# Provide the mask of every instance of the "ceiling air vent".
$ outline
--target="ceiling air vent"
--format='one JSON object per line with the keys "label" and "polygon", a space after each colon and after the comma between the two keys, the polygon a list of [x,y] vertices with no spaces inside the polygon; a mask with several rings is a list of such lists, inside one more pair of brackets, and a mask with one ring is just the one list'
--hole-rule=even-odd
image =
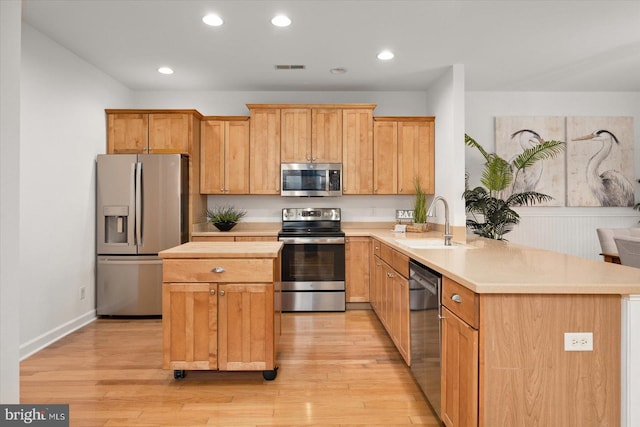
{"label": "ceiling air vent", "polygon": [[284,64],[286,65],[275,65],[276,70],[302,70],[306,68],[304,65],[288,65]]}

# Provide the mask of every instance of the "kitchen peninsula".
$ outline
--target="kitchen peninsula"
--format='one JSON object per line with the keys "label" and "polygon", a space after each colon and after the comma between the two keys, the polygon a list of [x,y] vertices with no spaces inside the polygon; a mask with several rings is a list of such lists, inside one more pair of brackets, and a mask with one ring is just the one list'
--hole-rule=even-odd
{"label": "kitchen peninsula", "polygon": [[[442,238],[438,232],[402,234],[390,232],[390,228],[357,228],[344,224],[347,240],[354,237],[367,238],[384,245],[443,274],[443,326],[446,337],[443,341],[442,416],[449,425],[497,426],[502,425],[621,426],[621,401],[630,406],[632,396],[622,396],[621,389],[621,309],[623,296],[640,294],[640,269],[636,269],[508,243],[469,236],[468,241],[449,248],[416,249],[402,243],[417,237]],[[565,333],[592,333],[593,351],[565,351]],[[222,233],[202,231],[193,235],[205,239]],[[462,297],[460,304],[451,298],[454,293]]]}
{"label": "kitchen peninsula", "polygon": [[229,371],[262,370],[265,380],[274,380],[277,374],[276,360],[278,340],[280,333],[280,256],[282,242],[190,242],[161,252],[159,256],[163,259],[163,369],[173,369],[175,379],[183,379],[186,370],[212,370]]}

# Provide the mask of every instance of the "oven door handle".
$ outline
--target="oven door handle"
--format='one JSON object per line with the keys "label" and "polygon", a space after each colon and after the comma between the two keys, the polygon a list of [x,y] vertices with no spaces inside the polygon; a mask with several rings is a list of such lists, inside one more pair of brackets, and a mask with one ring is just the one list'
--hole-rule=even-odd
{"label": "oven door handle", "polygon": [[345,237],[279,237],[278,240],[286,244],[345,244]]}

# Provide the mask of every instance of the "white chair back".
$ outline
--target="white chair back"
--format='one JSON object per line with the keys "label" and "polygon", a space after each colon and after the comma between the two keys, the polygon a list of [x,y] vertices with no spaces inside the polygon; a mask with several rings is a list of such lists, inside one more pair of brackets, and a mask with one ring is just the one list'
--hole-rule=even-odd
{"label": "white chair back", "polygon": [[614,255],[618,253],[614,239],[616,237],[636,237],[640,238],[640,227],[629,227],[627,228],[597,228],[597,233],[601,248],[601,253],[605,254]]}
{"label": "white chair back", "polygon": [[640,238],[636,237],[615,237],[614,240],[616,244],[621,263],[623,265],[625,265],[640,268]]}

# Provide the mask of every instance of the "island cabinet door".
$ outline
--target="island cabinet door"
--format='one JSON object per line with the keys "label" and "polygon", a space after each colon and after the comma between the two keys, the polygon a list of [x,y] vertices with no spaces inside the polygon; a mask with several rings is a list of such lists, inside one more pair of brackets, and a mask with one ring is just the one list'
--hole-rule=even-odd
{"label": "island cabinet door", "polygon": [[464,322],[450,311],[442,307],[442,360],[441,365],[442,369],[441,380],[441,417],[447,427],[478,427],[478,331]]}
{"label": "island cabinet door", "polygon": [[219,288],[218,301],[218,320],[219,324],[218,339],[218,370],[274,370],[274,311],[273,284],[220,284]]}
{"label": "island cabinet door", "polygon": [[163,368],[178,370],[217,370],[217,285],[210,283],[163,283]]}

